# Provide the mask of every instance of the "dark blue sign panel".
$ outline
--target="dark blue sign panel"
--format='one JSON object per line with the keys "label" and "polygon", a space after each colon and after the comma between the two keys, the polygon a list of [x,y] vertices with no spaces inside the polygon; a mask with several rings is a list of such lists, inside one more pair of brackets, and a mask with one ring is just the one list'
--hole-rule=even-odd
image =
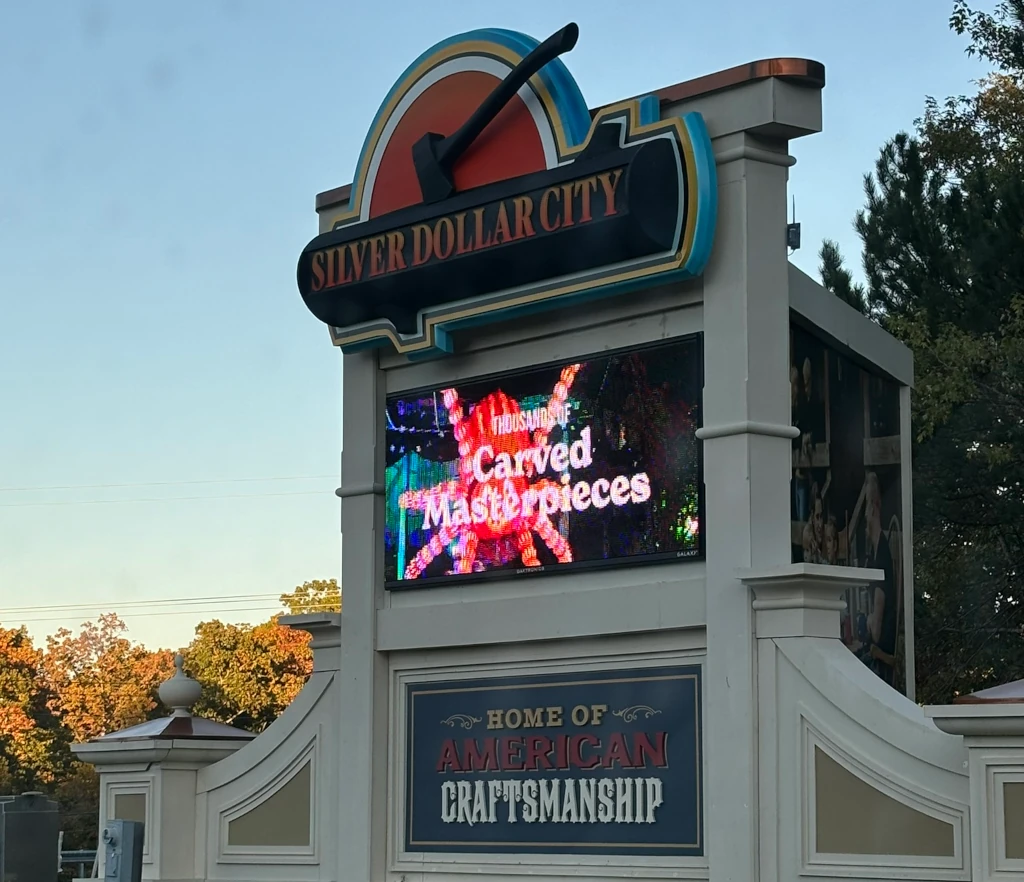
{"label": "dark blue sign panel", "polygon": [[405,848],[411,852],[511,853],[702,856],[701,668],[693,665],[411,684],[407,696],[407,772]]}

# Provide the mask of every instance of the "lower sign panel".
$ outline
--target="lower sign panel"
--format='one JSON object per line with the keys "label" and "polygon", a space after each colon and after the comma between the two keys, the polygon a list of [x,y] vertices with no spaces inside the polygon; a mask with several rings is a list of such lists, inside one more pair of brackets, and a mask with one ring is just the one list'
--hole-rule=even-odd
{"label": "lower sign panel", "polygon": [[407,686],[407,758],[405,846],[406,852],[702,856],[701,668],[686,666],[424,683]]}

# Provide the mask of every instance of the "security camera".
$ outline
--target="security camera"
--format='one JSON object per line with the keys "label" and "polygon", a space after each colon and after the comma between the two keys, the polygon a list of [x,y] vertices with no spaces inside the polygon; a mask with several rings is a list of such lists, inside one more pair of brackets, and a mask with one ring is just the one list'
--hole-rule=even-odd
{"label": "security camera", "polygon": [[110,829],[108,828],[103,830],[102,839],[103,843],[111,846],[116,845],[116,834]]}

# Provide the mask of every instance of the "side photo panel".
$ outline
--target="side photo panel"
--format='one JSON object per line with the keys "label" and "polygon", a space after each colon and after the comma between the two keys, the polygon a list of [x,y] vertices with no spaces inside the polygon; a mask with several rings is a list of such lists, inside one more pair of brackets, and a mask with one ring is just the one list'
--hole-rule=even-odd
{"label": "side photo panel", "polygon": [[884,582],[848,593],[841,634],[844,643],[887,684],[907,693],[905,593],[910,590],[904,545],[910,540],[904,522],[902,445],[901,441],[900,385],[861,367],[802,328],[791,327],[791,383],[793,423],[801,432],[793,441],[792,512],[792,561],[873,568],[885,572]]}

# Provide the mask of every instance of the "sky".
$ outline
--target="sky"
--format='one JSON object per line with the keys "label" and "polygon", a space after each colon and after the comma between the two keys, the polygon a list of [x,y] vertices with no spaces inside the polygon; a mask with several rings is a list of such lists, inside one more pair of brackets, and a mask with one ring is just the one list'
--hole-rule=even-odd
{"label": "sky", "polygon": [[446,36],[480,27],[507,27],[542,39],[571,20],[580,24],[580,42],[564,60],[592,107],[761,58],[797,56],[824,62],[824,132],[790,144],[798,162],[789,175],[804,246],[791,259],[815,277],[819,242],[833,237],[857,270],[861,251],[851,221],[863,202],[862,180],[887,138],[914,125],[928,95],[964,94],[985,70],[964,54],[965,40],[947,30],[951,0],[898,0],[681,3],[676,0],[519,1],[513,4],[237,0],[180,0],[174,4],[37,0],[0,5],[0,627],[26,625],[37,639],[105,612],[120,613],[132,638],[152,647],[183,647],[203,619],[258,622],[279,608],[277,596],[306,580],[340,578],[338,474],[341,438],[341,356],[296,293],[295,266],[300,251],[317,230],[314,194],[350,182],[363,137],[385,93],[415,56]]}

